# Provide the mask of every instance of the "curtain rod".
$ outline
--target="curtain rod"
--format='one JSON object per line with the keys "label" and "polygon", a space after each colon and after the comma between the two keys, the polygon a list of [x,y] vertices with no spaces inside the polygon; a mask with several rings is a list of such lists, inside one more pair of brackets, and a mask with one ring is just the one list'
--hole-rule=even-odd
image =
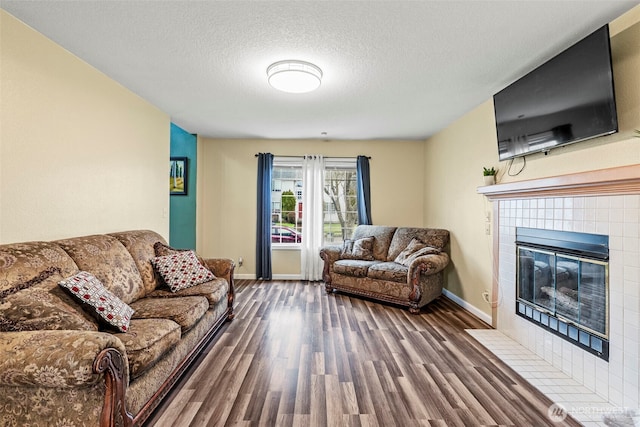
{"label": "curtain rod", "polygon": [[[274,157],[293,158],[302,158],[305,156],[303,155],[296,156],[290,155],[274,155]],[[329,156],[325,158],[334,159],[352,159],[355,157],[337,157]],[[260,155],[256,153],[254,157],[258,157]],[[371,159],[371,157],[366,155],[367,159]]]}

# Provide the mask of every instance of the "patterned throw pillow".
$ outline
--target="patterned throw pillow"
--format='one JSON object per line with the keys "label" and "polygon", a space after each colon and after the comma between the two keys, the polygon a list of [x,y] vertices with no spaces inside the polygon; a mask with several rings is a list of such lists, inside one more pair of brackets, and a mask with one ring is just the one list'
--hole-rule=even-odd
{"label": "patterned throw pillow", "polygon": [[[53,293],[41,288],[30,288],[0,300],[0,332],[5,328],[10,328],[14,330],[30,331],[39,330],[85,330],[98,331],[97,323],[91,318],[86,317],[81,309],[74,308],[76,304],[69,300],[70,305]],[[55,278],[56,282],[60,280],[62,276]]]}
{"label": "patterned throw pillow", "polygon": [[[25,330],[22,325],[18,322],[11,319],[9,319],[5,318],[1,313],[0,315],[0,332],[16,332]],[[25,329],[28,330],[32,330],[30,329]]]}
{"label": "patterned throw pillow", "polygon": [[93,311],[98,318],[104,320],[110,325],[115,327],[122,332],[127,332],[134,310],[107,289],[104,286],[98,279],[89,272],[82,271],[67,279],[60,281],[59,285],[65,288],[81,302],[93,308]]}
{"label": "patterned throw pillow", "polygon": [[180,249],[174,248],[159,241],[154,244],[153,249],[154,247],[155,256],[158,257],[170,255],[172,255],[176,253],[182,252],[190,250],[191,249]]}
{"label": "patterned throw pillow", "polygon": [[11,287],[0,292],[0,299],[5,298],[8,296],[18,292],[23,289],[27,289],[44,281],[50,277],[57,273],[61,273],[60,268],[56,267],[49,267],[48,269],[41,271],[38,275],[31,279],[25,282],[16,284]]}
{"label": "patterned throw pillow", "polygon": [[[160,257],[188,251],[191,251],[191,249],[177,249],[170,246],[166,245],[161,242],[156,242],[153,247],[154,247],[155,256]],[[205,267],[205,262],[203,258],[196,253],[196,256],[201,264]]]}
{"label": "patterned throw pillow", "polygon": [[181,251],[173,254],[154,258],[150,260],[160,275],[173,292],[216,279],[214,274],[200,263],[196,255],[193,251]]}
{"label": "patterned throw pillow", "polygon": [[419,257],[424,255],[431,254],[437,254],[441,252],[438,249],[428,246],[419,240],[420,239],[413,238],[407,247],[395,258],[394,262],[401,264],[405,266],[409,267],[414,260]]}
{"label": "patterned throw pillow", "polygon": [[341,259],[352,259],[374,261],[373,250],[374,237],[366,237],[354,241],[350,240],[345,240],[343,246],[341,253]]}

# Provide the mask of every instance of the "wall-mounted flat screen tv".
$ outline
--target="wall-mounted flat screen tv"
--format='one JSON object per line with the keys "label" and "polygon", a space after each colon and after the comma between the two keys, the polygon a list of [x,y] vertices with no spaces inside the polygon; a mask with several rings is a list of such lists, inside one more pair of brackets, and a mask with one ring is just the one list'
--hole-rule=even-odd
{"label": "wall-mounted flat screen tv", "polygon": [[556,147],[616,132],[618,128],[614,89],[609,32],[608,26],[604,26],[494,95],[494,107],[498,141],[499,159],[504,160],[537,152],[546,152]]}

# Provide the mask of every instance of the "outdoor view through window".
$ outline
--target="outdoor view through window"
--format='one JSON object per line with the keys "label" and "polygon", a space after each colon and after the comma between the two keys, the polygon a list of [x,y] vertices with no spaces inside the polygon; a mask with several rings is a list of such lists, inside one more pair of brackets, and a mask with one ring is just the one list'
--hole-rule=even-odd
{"label": "outdoor view through window", "polygon": [[324,183],[323,188],[304,188],[303,183],[302,158],[289,158],[282,160],[275,158],[274,163],[272,181],[271,237],[272,243],[277,246],[298,246],[302,240],[302,219],[304,214],[303,191],[321,191],[323,195],[323,235],[325,244],[339,244],[350,237],[357,223],[356,178],[356,159],[325,159]]}

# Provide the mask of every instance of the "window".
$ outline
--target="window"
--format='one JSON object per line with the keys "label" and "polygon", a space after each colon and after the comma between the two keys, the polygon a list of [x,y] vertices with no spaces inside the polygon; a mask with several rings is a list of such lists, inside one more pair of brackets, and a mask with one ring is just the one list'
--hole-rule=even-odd
{"label": "window", "polygon": [[300,158],[274,158],[272,181],[271,238],[272,244],[287,246],[296,246],[301,242],[302,230],[302,205],[299,201],[302,195],[302,162]]}
{"label": "window", "polygon": [[[324,244],[341,244],[343,240],[349,238],[358,222],[356,190],[356,159],[347,159],[325,158],[324,188],[316,190],[323,192],[324,201],[323,206],[323,228]],[[272,184],[272,229],[271,240],[275,247],[298,247],[302,239],[302,219],[304,212],[302,201],[303,188],[302,158],[298,157],[287,158],[281,157],[274,157]]]}
{"label": "window", "polygon": [[355,159],[344,159],[336,160],[329,159],[325,162],[324,197],[324,243],[329,244],[340,244],[346,239],[350,238],[358,222],[356,188],[357,190],[356,165]]}

